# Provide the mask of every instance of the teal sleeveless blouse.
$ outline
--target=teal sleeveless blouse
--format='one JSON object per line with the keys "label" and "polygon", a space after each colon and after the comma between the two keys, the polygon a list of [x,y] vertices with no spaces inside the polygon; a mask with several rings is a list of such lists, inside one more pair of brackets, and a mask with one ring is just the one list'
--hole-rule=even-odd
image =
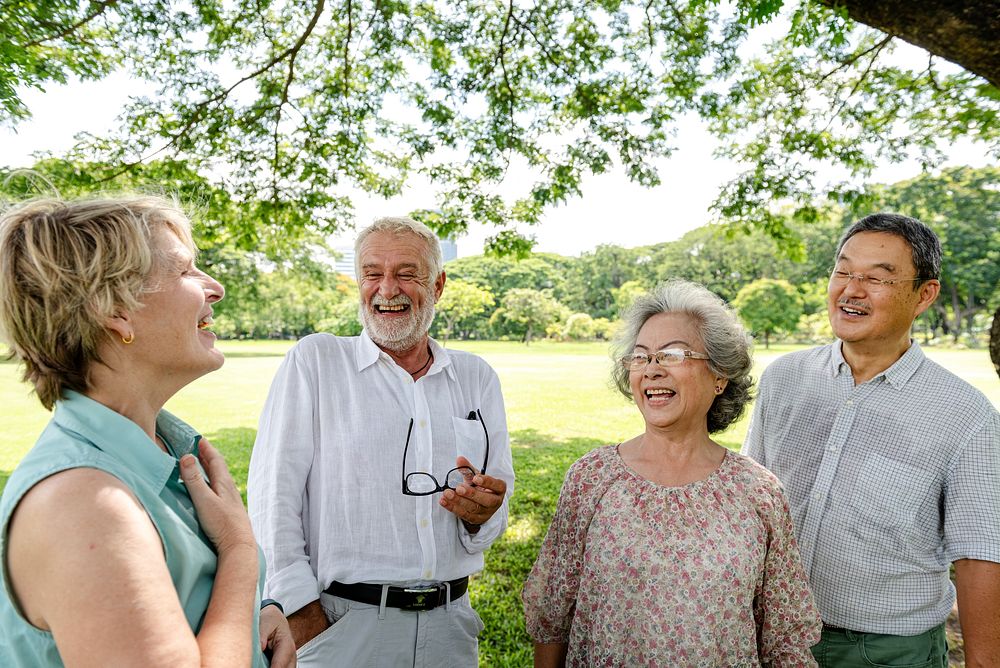
{"label": "teal sleeveless blouse", "polygon": [[[179,476],[179,458],[188,453],[196,454],[200,435],[186,424],[166,411],[160,411],[156,425],[157,434],[174,454],[168,454],[157,448],[135,423],[97,402],[76,392],[68,391],[64,400],[57,402],[53,416],[35,445],[11,475],[0,500],[0,558],[3,586],[0,596],[0,665],[11,668],[64,666],[51,633],[38,629],[24,619],[13,597],[6,573],[6,538],[11,515],[24,494],[42,479],[64,470],[83,467],[102,470],[121,480],[135,495],[145,509],[160,535],[167,565],[183,610],[192,631],[198,634],[209,603],[217,567],[217,555],[210,541],[200,527],[193,503]],[[260,651],[258,622],[260,597],[264,578],[264,562],[261,554],[252,636],[246,639],[253,643],[253,668],[265,668],[269,663]]]}

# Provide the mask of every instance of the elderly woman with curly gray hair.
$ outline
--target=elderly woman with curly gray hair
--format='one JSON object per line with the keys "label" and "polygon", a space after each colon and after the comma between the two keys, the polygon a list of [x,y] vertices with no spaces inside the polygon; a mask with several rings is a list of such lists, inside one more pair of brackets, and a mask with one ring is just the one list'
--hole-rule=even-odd
{"label": "elderly woman with curly gray hair", "polygon": [[535,640],[535,666],[815,666],[809,647],[820,638],[820,621],[800,562],[786,499],[776,478],[756,463],[717,444],[711,437],[739,419],[751,397],[751,340],[735,315],[719,297],[697,284],[674,279],[638,299],[625,314],[623,328],[615,344],[614,382],[619,390],[634,401],[645,421],[645,432],[625,442],[596,449],[578,460],[567,473],[554,517],[523,592],[528,631]]}

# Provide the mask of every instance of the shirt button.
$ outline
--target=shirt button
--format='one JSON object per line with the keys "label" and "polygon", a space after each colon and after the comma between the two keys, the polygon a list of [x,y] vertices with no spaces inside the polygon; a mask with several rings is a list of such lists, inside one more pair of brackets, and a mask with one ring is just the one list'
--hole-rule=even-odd
{"label": "shirt button", "polygon": [[838,449],[837,446],[832,446],[828,449],[832,452],[837,452]]}
{"label": "shirt button", "polygon": [[853,400],[849,399],[844,403],[849,406],[853,405]]}
{"label": "shirt button", "polygon": [[432,573],[430,570],[426,570],[423,575],[424,579],[430,579],[432,575]]}
{"label": "shirt button", "polygon": [[427,527],[429,523],[427,519],[426,518],[420,520],[420,526],[421,528],[425,528]]}
{"label": "shirt button", "polygon": [[822,495],[819,493],[814,493],[813,496],[814,500],[820,500]]}
{"label": "shirt button", "polygon": [[424,428],[428,425],[427,424],[426,420],[421,420],[419,423],[420,428]]}

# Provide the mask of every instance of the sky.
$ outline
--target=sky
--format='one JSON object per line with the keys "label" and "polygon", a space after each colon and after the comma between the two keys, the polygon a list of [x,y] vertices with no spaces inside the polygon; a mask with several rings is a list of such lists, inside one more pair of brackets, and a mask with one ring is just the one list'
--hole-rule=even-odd
{"label": "sky", "polygon": [[[678,125],[674,154],[657,162],[663,184],[651,189],[630,182],[620,169],[601,175],[584,178],[581,196],[545,212],[541,225],[520,227],[521,232],[536,238],[535,250],[576,256],[603,243],[631,247],[674,240],[690,230],[712,221],[709,207],[722,185],[740,171],[735,164],[711,157],[717,143],[698,118],[683,118]],[[115,126],[115,119],[129,95],[149,89],[147,84],[130,80],[124,73],[117,73],[101,81],[49,86],[46,91],[23,91],[23,98],[34,116],[14,129],[0,127],[0,165],[29,167],[34,161],[32,154],[41,151],[61,152],[73,146],[75,134],[86,130],[98,134]],[[387,201],[362,195],[355,197],[356,224],[359,228],[380,216],[401,215],[418,208],[434,208],[433,192],[426,184],[411,183],[400,197]],[[948,164],[980,166],[990,164],[985,147],[962,142],[950,148]],[[481,254],[484,240],[498,229],[473,223],[467,235],[457,239],[459,257]],[[919,173],[919,166],[914,162],[879,167],[871,182],[890,183],[914,177]],[[514,173],[510,178],[513,192],[526,192],[531,183],[527,175]],[[926,63],[926,54],[918,49],[901,44],[896,53],[911,51],[915,60]],[[334,246],[350,245],[354,234],[350,230],[332,240]],[[832,170],[823,178],[832,181],[836,178]]]}

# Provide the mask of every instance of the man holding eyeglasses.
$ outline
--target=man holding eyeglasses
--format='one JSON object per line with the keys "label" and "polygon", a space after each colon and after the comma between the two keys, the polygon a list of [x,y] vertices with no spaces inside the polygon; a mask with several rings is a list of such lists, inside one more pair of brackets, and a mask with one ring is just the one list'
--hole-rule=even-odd
{"label": "man holding eyeglasses", "polygon": [[[930,228],[910,217],[881,213],[856,221],[841,238],[828,287],[828,313],[837,342],[823,347],[789,354],[771,364],[764,372],[744,451],[775,473],[787,489],[805,568],[824,622],[821,642],[812,649],[821,667],[911,666],[948,668],[944,623],[957,598],[968,666],[1000,666],[1000,415],[983,394],[927,358],[909,335],[914,319],[933,304],[940,290],[941,246]],[[955,566],[955,586],[949,580],[949,564]]]}
{"label": "man holding eyeglasses", "polygon": [[269,564],[265,592],[283,603],[298,649],[299,666],[476,666],[481,621],[468,602],[468,577],[483,568],[483,552],[505,531],[514,478],[504,406],[497,376],[485,361],[471,354],[442,348],[427,335],[446,280],[437,236],[425,226],[407,218],[382,218],[361,232],[355,244],[363,333],[355,338],[318,334],[303,338],[287,355],[273,382],[261,419],[248,477],[248,510]]}

